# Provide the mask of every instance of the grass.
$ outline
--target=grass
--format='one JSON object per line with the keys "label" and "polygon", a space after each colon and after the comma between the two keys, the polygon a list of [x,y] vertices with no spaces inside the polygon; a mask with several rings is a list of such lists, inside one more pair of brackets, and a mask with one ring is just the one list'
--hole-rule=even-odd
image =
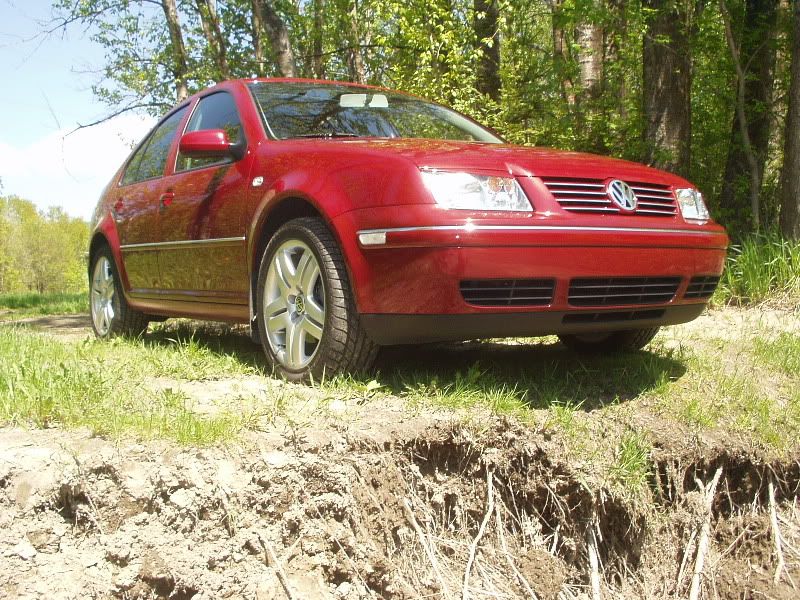
{"label": "grass", "polygon": [[[785,333],[757,335],[743,332],[741,341],[719,340],[704,334],[675,343],[660,335],[645,351],[617,355],[587,356],[572,353],[552,338],[506,342],[492,341],[385,349],[373,374],[340,376],[317,382],[313,393],[283,387],[286,397],[264,401],[263,414],[304,412],[298,402],[313,403],[349,399],[364,404],[395,396],[416,410],[432,406],[467,412],[475,408],[513,417],[559,436],[571,450],[587,456],[601,448],[612,477],[626,487],[637,481],[631,460],[638,441],[627,437],[629,419],[650,412],[699,432],[716,429],[746,437],[756,444],[781,450],[800,444],[800,335]],[[182,382],[268,375],[261,349],[235,328],[177,320],[151,326],[151,332],[141,339],[63,343],[18,328],[0,327],[0,421],[46,427],[52,424],[88,427],[97,432],[119,435],[129,431],[144,437],[165,437],[185,443],[211,444],[235,437],[238,432],[253,426],[253,416],[221,413],[209,418],[196,416],[188,398],[175,391],[159,391],[151,383],[157,377]],[[53,306],[55,298],[36,300],[3,296],[6,305],[28,310]],[[627,425],[620,430],[606,427],[606,420],[586,418],[591,412]],[[726,366],[723,355],[736,364]]]}
{"label": "grass", "polygon": [[[224,412],[208,417],[201,416],[191,410],[186,396],[171,389],[157,391],[146,385],[147,377],[172,376],[177,372],[192,377],[229,373],[232,358],[224,356],[211,356],[195,344],[178,342],[172,347],[137,341],[108,344],[93,341],[77,344],[63,343],[17,327],[2,327],[0,334],[0,421],[15,425],[85,427],[96,433],[117,436],[133,433],[144,438],[161,437],[192,445],[207,445],[230,440],[243,429],[252,425],[253,414]],[[250,368],[241,364],[241,373]],[[188,364],[178,366],[188,358]]]}
{"label": "grass", "polygon": [[751,235],[738,244],[731,247],[719,287],[714,297],[714,303],[754,304],[768,300],[779,301],[797,301],[800,297],[800,243],[786,240],[776,234]]}
{"label": "grass", "polygon": [[0,320],[5,320],[23,318],[28,316],[83,313],[88,311],[88,298],[86,292],[78,292],[74,293],[49,293],[43,294],[33,293],[11,294],[0,294]]}
{"label": "grass", "polygon": [[653,447],[643,432],[628,430],[621,436],[616,450],[614,462],[609,469],[609,473],[612,480],[624,488],[634,493],[646,487],[651,474],[651,464],[650,455]]}
{"label": "grass", "polygon": [[[754,346],[753,350],[757,358],[766,365],[779,370],[788,375],[800,378],[800,336],[792,333],[784,332],[774,339],[766,339],[758,337],[754,339]],[[796,381],[796,385],[800,386],[800,381]]]}

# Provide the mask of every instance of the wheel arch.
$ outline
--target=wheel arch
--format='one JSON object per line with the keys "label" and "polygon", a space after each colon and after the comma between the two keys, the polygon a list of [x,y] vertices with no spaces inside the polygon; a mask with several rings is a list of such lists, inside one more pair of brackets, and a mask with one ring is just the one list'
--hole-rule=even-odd
{"label": "wheel arch", "polygon": [[[252,324],[257,312],[257,285],[261,258],[274,233],[284,224],[296,218],[309,217],[315,217],[321,219],[331,232],[344,253],[339,233],[322,208],[312,198],[300,193],[288,193],[278,198],[266,199],[253,222],[248,238],[248,254],[250,281],[250,319]],[[348,270],[348,277],[350,277],[348,260],[344,259]]]}
{"label": "wheel arch", "polygon": [[108,214],[96,227],[92,233],[89,246],[87,261],[87,273],[90,274],[92,258],[101,246],[105,245],[110,248],[117,272],[120,277],[123,289],[127,300],[127,292],[129,288],[129,283],[122,259],[118,234],[112,217]]}

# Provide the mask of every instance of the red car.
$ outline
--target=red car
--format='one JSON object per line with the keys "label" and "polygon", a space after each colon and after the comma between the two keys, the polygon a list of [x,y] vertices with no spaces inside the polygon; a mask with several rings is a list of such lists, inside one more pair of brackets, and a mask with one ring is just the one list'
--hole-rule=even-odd
{"label": "red car", "polygon": [[724,229],[711,220],[700,193],[683,178],[638,164],[593,155],[508,145],[492,132],[448,108],[400,92],[343,83],[282,79],[252,79],[225,82],[196,94],[170,111],[136,148],[108,185],[95,211],[90,248],[91,311],[94,330],[100,338],[144,333],[149,321],[178,316],[249,324],[275,370],[291,380],[368,368],[381,345],[497,337],[556,334],[573,349],[641,349],[661,327],[697,318],[718,283],[728,242]]}

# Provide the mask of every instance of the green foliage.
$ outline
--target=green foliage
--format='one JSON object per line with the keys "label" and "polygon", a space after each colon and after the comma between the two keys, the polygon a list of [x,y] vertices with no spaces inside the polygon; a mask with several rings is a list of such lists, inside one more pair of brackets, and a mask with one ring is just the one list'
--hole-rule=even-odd
{"label": "green foliage", "polygon": [[786,240],[776,234],[751,235],[731,248],[718,291],[714,298],[715,302],[732,303],[759,303],[767,300],[797,302],[800,298],[800,242]]}
{"label": "green foliage", "polygon": [[40,293],[67,292],[76,292],[86,288],[86,271],[83,257],[88,245],[89,224],[80,219],[69,217],[62,208],[52,207],[46,211],[38,211],[32,202],[15,196],[0,197],[0,293],[31,291]]}

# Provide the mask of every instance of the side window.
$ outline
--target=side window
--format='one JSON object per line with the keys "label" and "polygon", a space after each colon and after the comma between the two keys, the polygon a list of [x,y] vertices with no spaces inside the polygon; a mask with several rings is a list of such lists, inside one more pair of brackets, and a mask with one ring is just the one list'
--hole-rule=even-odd
{"label": "side window", "polygon": [[122,186],[163,175],[164,169],[171,144],[178,127],[188,108],[184,107],[171,115],[152,132],[145,144],[142,145],[130,161],[121,181]]}
{"label": "side window", "polygon": [[[243,134],[241,122],[233,97],[225,92],[220,92],[205,97],[200,100],[186,127],[186,132],[215,129],[221,129],[226,132],[231,143],[236,144],[243,140]],[[182,171],[230,161],[228,157],[190,157],[179,154],[175,171]]]}

